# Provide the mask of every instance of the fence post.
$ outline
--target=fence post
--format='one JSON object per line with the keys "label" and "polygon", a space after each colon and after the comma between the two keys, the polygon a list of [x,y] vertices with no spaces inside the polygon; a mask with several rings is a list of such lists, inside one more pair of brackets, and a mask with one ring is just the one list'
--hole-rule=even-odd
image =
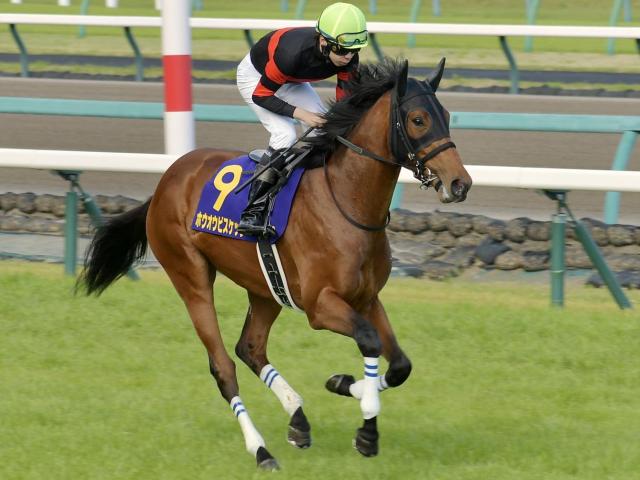
{"label": "fence post", "polygon": [[551,237],[552,241],[551,252],[551,299],[552,305],[560,307],[564,306],[564,287],[565,265],[565,243],[566,221],[566,214],[562,213],[557,213],[552,215],[552,224]]}
{"label": "fence post", "polygon": [[[416,23],[421,6],[421,0],[413,0],[410,16],[410,22]],[[415,34],[409,34],[407,40],[407,46],[410,48],[414,48],[416,44],[416,38]]]}
{"label": "fence post", "polygon": [[369,33],[369,38],[371,41],[371,45],[376,55],[376,56],[380,62],[383,61],[384,57],[382,50],[377,41],[377,38],[375,33]]}
{"label": "fence post", "polygon": [[306,0],[298,0],[298,1],[295,14],[295,18],[298,19],[302,19],[304,15],[304,11],[306,6]]}
{"label": "fence post", "polygon": [[631,22],[632,20],[632,15],[631,0],[624,0],[624,21],[627,22]]}
{"label": "fence post", "polygon": [[[615,171],[622,171],[626,170],[627,166],[635,145],[639,132],[631,131],[627,131],[623,133],[620,143],[617,148],[611,169]],[[604,215],[605,224],[613,224],[617,223],[621,193],[619,192],[607,192],[605,196]]]}
{"label": "fence post", "polygon": [[557,212],[552,216],[551,237],[551,302],[553,306],[564,307],[564,287],[565,265],[565,247],[566,221],[567,215],[561,211],[566,195],[566,191],[544,191],[544,192],[547,197],[553,200],[557,201]]}
{"label": "fence post", "polygon": [[[82,0],[80,11],[81,16],[82,15],[87,15],[88,11],[89,5],[90,0]],[[80,38],[84,38],[86,34],[86,31],[85,26],[82,25],[78,27],[78,37]]]}
{"label": "fence post", "polygon": [[[533,25],[536,23],[536,19],[539,5],[539,0],[526,0],[526,10],[527,22],[529,25]],[[527,36],[525,39],[525,43],[524,48],[527,53],[533,51],[533,37]]]}
{"label": "fence post", "polygon": [[574,219],[574,228],[576,236],[583,246],[592,263],[596,268],[620,309],[632,308],[631,303],[625,295],[617,279],[604,260],[599,249],[587,230],[582,223]]}
{"label": "fence post", "polygon": [[74,184],[80,172],[76,171],[57,171],[58,174],[70,182],[69,186],[69,190],[66,195],[65,210],[65,237],[64,260],[65,274],[75,276],[76,272],[77,254],[77,233],[78,207],[77,203],[78,197],[77,193],[74,188]]}
{"label": "fence post", "polygon": [[510,93],[513,94],[519,94],[519,73],[516,61],[509,47],[507,40],[505,36],[500,36],[499,39],[501,47],[507,59],[510,66],[510,80],[511,78]]}
{"label": "fence post", "polygon": [[[623,2],[626,3],[625,0],[614,0],[614,2],[610,16],[609,23],[610,26],[615,26],[618,20],[623,4]],[[608,41],[607,54],[611,55],[615,54],[615,39],[611,38]]]}
{"label": "fence post", "polygon": [[190,13],[190,2],[186,0],[174,0],[164,3],[162,13],[162,43],[165,107],[164,122],[165,144],[165,153],[176,155],[181,155],[195,148],[195,125],[192,102],[192,73]]}
{"label": "fence post", "polygon": [[136,81],[144,81],[144,63],[142,55],[129,26],[124,27],[124,32],[128,42],[132,49],[133,49],[136,68],[136,72],[135,77]]}
{"label": "fence post", "polygon": [[21,77],[29,77],[29,66],[28,53],[26,47],[23,42],[18,32],[16,24],[10,24],[10,30],[16,44],[20,52]]}
{"label": "fence post", "polygon": [[433,15],[437,17],[441,16],[441,9],[440,0],[433,0],[432,5]]}
{"label": "fence post", "polygon": [[[564,276],[564,225],[565,219],[560,218],[562,211],[566,212],[573,223],[574,231],[593,265],[597,270],[620,309],[633,308],[629,300],[628,300],[615,276],[606,263],[600,250],[583,224],[576,219],[566,202],[566,192],[544,190],[545,195],[558,203],[558,213],[553,217],[552,232],[552,252],[551,256],[552,270],[552,301],[554,305],[562,306],[563,285],[560,281],[560,270]],[[559,236],[562,236],[562,245],[559,244]],[[562,260],[559,259],[562,252]]]}

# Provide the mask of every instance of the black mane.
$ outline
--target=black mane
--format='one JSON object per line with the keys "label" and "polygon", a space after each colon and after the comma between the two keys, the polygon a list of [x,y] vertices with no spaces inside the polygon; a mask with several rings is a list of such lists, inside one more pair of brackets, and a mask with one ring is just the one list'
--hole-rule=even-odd
{"label": "black mane", "polygon": [[340,101],[332,102],[328,111],[323,115],[327,120],[317,136],[307,138],[306,142],[321,150],[334,151],[336,136],[345,136],[358,122],[366,111],[386,92],[394,87],[398,76],[402,69],[404,61],[385,58],[382,62],[374,64],[360,64],[353,80],[347,84],[346,89],[349,93],[348,97]]}

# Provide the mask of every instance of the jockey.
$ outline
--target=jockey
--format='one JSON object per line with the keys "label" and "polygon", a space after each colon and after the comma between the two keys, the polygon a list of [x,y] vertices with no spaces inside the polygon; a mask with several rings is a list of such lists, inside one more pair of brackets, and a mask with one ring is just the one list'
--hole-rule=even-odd
{"label": "jockey", "polygon": [[[298,120],[304,128],[319,127],[326,121],[321,115],[327,110],[310,83],[337,75],[336,100],[346,97],[345,84],[357,68],[359,60],[358,51],[369,43],[365,17],[362,11],[352,4],[339,2],[328,6],[318,18],[316,27],[283,28],[269,33],[259,40],[237,67],[237,85],[243,98],[255,113],[270,135],[269,146],[259,162],[261,166],[268,164],[276,151],[292,146],[297,140],[294,118]],[[268,169],[252,183],[249,195],[249,203],[242,215],[238,231],[244,235],[260,236],[264,234],[265,213],[270,189],[277,181],[277,173],[273,167]]]}

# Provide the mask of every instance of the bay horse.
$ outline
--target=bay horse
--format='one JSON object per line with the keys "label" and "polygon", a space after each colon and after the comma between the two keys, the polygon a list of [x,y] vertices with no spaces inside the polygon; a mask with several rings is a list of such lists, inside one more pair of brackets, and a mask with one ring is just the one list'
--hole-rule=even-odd
{"label": "bay horse", "polygon": [[[325,329],[353,338],[364,359],[364,377],[356,381],[352,375],[333,375],[325,384],[334,393],[359,398],[363,419],[353,444],[364,457],[378,454],[377,417],[380,411],[379,392],[400,385],[410,376],[411,362],[400,347],[378,295],[391,273],[390,247],[385,231],[391,200],[401,167],[409,168],[425,187],[434,186],[442,203],[464,201],[472,182],[449,135],[449,114],[434,95],[444,71],[444,58],[436,69],[424,82],[408,77],[408,62],[387,59],[381,63],[360,66],[346,99],[332,104],[325,116],[327,120],[319,135],[307,140],[326,156],[323,167],[304,171],[284,235],[276,242],[292,298],[305,313],[312,329]],[[210,370],[224,399],[228,402],[241,427],[247,450],[255,459],[259,468],[273,470],[279,467],[240,399],[234,362],[224,346],[214,305],[213,285],[218,271],[248,291],[249,306],[242,332],[235,348],[236,355],[275,393],[289,417],[288,442],[303,449],[311,445],[310,426],[302,408],[302,399],[267,359],[268,334],[282,307],[272,297],[260,267],[254,243],[195,231],[190,227],[203,186],[225,160],[238,157],[241,153],[200,148],[181,157],[164,173],[151,199],[136,208],[111,219],[97,231],[91,243],[78,284],[88,294],[99,294],[146,254],[147,242],[184,302],[197,333],[207,350]],[[386,373],[378,374],[380,354],[389,362]]]}

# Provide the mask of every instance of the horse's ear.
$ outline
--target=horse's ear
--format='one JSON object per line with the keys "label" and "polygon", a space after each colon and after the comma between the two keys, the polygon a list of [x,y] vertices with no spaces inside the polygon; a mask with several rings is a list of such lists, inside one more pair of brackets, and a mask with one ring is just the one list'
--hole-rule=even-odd
{"label": "horse's ear", "polygon": [[398,98],[403,97],[406,92],[407,85],[408,71],[408,60],[404,60],[403,64],[397,79],[397,85],[396,89]]}
{"label": "horse's ear", "polygon": [[435,71],[428,77],[427,81],[430,85],[434,93],[438,87],[444,72],[446,58],[442,57]]}

